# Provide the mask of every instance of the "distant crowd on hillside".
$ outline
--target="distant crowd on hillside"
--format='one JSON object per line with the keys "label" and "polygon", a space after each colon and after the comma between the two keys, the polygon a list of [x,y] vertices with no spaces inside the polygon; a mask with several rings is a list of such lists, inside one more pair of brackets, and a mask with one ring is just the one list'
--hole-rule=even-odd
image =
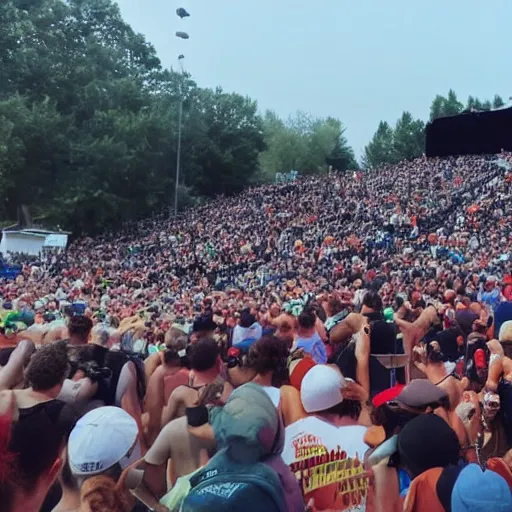
{"label": "distant crowd on hillside", "polygon": [[239,510],[254,511],[441,512],[512,511],[512,154],[420,159],[369,171],[311,177],[255,188],[187,210],[177,219],[159,216],[126,225],[121,231],[74,241],[65,253],[47,253],[39,260],[13,255],[21,273],[14,279],[0,279],[0,502],[7,512],[37,511],[124,512],[143,510],[195,512]]}

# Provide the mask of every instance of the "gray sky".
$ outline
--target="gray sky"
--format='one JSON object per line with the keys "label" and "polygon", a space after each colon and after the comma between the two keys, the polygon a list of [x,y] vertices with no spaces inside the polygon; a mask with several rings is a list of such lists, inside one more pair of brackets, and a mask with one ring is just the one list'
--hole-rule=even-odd
{"label": "gray sky", "polygon": [[[200,86],[222,86],[227,92],[237,92],[257,100],[260,110],[271,109],[285,117],[301,109],[314,115],[338,117],[345,125],[347,138],[358,156],[374,133],[380,120],[394,123],[404,109],[426,121],[431,101],[437,93],[446,94],[451,87],[464,102],[469,94],[491,100],[495,93],[501,94],[506,101],[512,94],[511,46],[509,33],[512,14],[512,0],[288,0],[118,0],[124,19],[154,45],[164,66],[176,66],[178,54],[186,55],[186,68]],[[185,7],[192,16],[181,21],[174,13],[178,7]],[[190,38],[187,42],[174,37],[176,30],[188,31]]]}

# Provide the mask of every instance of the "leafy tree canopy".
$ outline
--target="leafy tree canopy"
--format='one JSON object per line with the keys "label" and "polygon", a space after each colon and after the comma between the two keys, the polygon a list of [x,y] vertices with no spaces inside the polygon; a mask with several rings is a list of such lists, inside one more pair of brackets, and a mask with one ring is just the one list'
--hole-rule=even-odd
{"label": "leafy tree canopy", "polygon": [[266,176],[272,178],[278,173],[286,173],[292,170],[298,171],[302,174],[312,174],[326,172],[329,166],[341,171],[358,167],[354,154],[344,135],[345,129],[340,120],[329,117],[324,119],[313,117],[304,112],[299,111],[293,116],[284,121],[277,116],[274,111],[266,111],[263,121],[265,137],[267,145],[266,149],[260,156],[261,167]]}
{"label": "leafy tree canopy", "polygon": [[3,0],[0,4],[0,219],[16,219],[20,210],[77,233],[92,233],[115,226],[125,220],[139,218],[170,207],[174,199],[179,108],[183,105],[181,172],[179,188],[180,205],[194,202],[196,198],[235,193],[259,179],[273,180],[276,172],[296,169],[306,173],[318,172],[332,165],[341,169],[356,165],[353,151],[347,144],[341,122],[333,119],[314,119],[304,113],[284,122],[271,112],[261,117],[255,101],[238,94],[199,87],[188,74],[163,69],[154,48],[122,19],[118,6],[111,0]]}

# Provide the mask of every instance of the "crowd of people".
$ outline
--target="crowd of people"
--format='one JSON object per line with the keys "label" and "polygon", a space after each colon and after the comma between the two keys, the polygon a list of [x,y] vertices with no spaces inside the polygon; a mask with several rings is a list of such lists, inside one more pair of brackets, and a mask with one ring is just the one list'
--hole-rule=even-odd
{"label": "crowd of people", "polygon": [[223,197],[171,219],[164,215],[125,225],[119,231],[74,241],[66,251],[29,259],[22,255],[3,255],[22,270],[15,279],[0,279],[0,504],[6,512],[45,511],[232,511],[467,512],[492,508],[497,511],[512,511],[512,217],[512,154],[422,159],[368,171],[307,177],[290,182],[249,189],[238,197]]}

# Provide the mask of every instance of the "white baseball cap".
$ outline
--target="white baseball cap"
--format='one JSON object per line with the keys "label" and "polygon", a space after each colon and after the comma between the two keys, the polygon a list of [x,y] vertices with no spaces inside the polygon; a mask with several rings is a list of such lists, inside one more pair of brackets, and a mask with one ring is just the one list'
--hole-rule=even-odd
{"label": "white baseball cap", "polygon": [[341,373],[330,366],[322,365],[316,365],[309,370],[304,377],[301,384],[301,399],[306,412],[311,413],[326,410],[342,402],[343,398],[341,390],[346,384],[345,380]]}
{"label": "white baseball cap", "polygon": [[130,460],[131,452],[135,447],[138,435],[138,427],[136,421],[126,412],[121,408],[110,406],[105,406],[93,410],[84,415],[76,424],[69,437],[68,450],[69,463],[72,473],[77,476],[91,476],[102,473],[119,462],[123,467],[122,460]]}

